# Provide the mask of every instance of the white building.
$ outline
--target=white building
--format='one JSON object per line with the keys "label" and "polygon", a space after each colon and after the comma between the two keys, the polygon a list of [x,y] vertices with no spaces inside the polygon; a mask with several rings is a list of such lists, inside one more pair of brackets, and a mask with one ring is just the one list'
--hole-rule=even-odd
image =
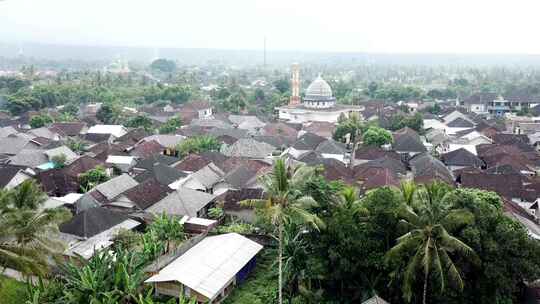
{"label": "white building", "polygon": [[299,123],[314,122],[314,121],[336,123],[341,114],[347,116],[351,113],[355,112],[359,113],[364,108],[360,106],[356,106],[336,104],[336,99],[333,95],[330,85],[319,75],[308,87],[305,92],[305,96],[300,104],[299,87],[299,77],[298,66],[294,64],[293,68],[292,91],[291,101],[288,105],[275,108],[279,115],[280,119],[295,123]]}

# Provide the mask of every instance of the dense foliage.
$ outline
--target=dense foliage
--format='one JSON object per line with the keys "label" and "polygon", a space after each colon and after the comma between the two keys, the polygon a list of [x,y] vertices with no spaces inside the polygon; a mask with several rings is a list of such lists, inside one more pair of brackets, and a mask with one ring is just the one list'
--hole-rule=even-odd
{"label": "dense foliage", "polygon": [[217,151],[220,149],[221,145],[215,137],[211,136],[204,135],[204,136],[191,137],[186,139],[180,143],[177,147],[178,152],[180,156],[185,156],[191,153],[199,153],[209,151]]}

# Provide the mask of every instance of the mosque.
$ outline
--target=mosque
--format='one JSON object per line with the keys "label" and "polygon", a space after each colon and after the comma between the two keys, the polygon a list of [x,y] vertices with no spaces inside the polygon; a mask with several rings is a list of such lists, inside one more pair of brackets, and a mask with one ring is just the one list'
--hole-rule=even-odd
{"label": "mosque", "polygon": [[292,70],[291,89],[292,89],[290,101],[288,105],[275,108],[279,114],[279,119],[294,123],[319,122],[325,122],[336,123],[341,114],[347,116],[354,112],[359,112],[363,110],[363,106],[357,106],[336,104],[336,99],[333,95],[330,85],[319,75],[307,88],[303,100],[300,96],[300,85],[299,64],[292,64]]}

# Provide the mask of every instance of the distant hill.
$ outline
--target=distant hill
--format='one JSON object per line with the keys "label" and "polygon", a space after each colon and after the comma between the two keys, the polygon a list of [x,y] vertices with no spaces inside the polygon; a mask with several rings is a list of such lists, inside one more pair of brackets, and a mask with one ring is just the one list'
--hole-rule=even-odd
{"label": "distant hill", "polygon": [[[468,55],[436,54],[389,54],[324,52],[292,51],[267,51],[267,63],[273,66],[288,65],[293,62],[325,64],[334,65],[369,64],[423,65],[540,65],[540,55],[484,55],[480,54]],[[19,56],[22,51],[22,56],[49,60],[108,61],[120,58],[134,61],[149,62],[156,57],[156,50],[152,48],[95,46],[57,45],[30,43],[19,45],[0,44],[0,57],[12,58]],[[263,65],[263,50],[234,50],[212,49],[181,49],[163,48],[158,51],[159,57],[178,60],[182,64],[193,64],[198,65],[212,63],[244,66],[249,65]]]}

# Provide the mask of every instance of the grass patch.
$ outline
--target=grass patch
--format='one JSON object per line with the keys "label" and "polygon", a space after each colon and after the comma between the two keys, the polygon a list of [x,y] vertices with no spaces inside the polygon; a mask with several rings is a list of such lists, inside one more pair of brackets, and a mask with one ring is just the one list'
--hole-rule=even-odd
{"label": "grass patch", "polygon": [[26,286],[25,284],[10,278],[4,276],[0,276],[0,304],[23,304],[26,300]]}
{"label": "grass patch", "polygon": [[277,287],[278,283],[277,272],[277,266],[274,264],[276,257],[267,250],[266,250],[258,257],[257,266],[254,272],[250,274],[249,278],[239,286],[233,290],[231,294],[226,298],[223,304],[269,304],[277,302]]}

